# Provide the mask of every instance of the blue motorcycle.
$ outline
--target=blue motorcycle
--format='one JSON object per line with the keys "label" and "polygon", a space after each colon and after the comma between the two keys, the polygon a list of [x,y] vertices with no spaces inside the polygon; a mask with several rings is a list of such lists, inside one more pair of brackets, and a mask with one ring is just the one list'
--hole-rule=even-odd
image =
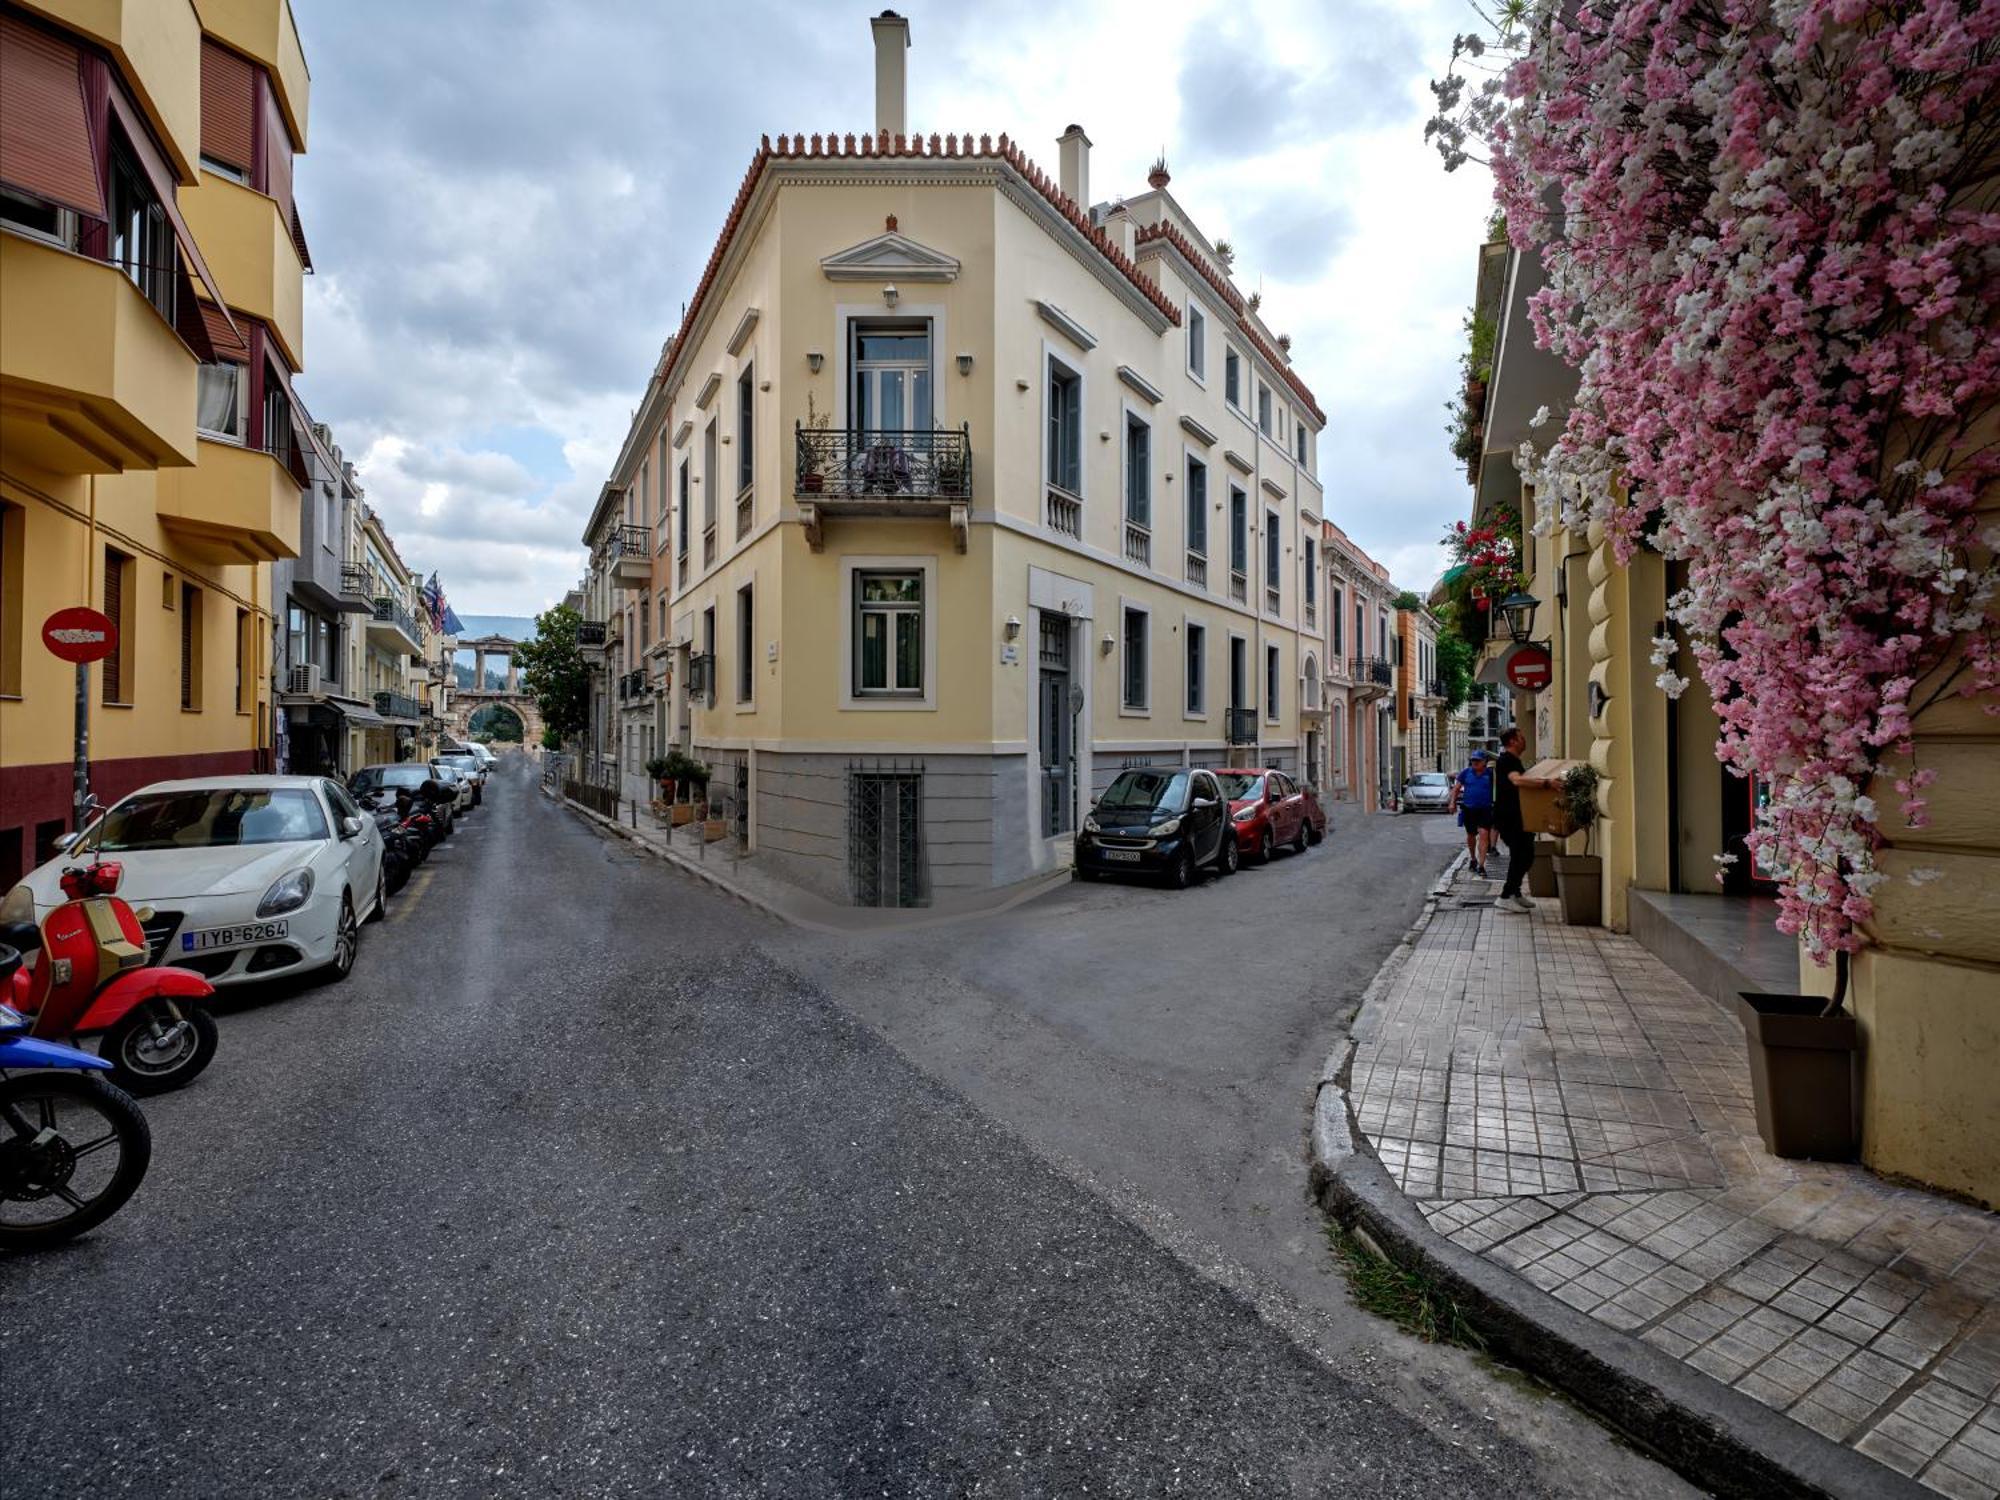
{"label": "blue motorcycle", "polygon": [[[40,1248],[65,1241],[98,1225],[123,1205],[140,1185],[150,1161],[150,1129],[133,1098],[103,1079],[111,1064],[89,1052],[27,1036],[28,1019],[0,1004],[0,1250]],[[22,962],[18,949],[0,943],[0,993]]]}

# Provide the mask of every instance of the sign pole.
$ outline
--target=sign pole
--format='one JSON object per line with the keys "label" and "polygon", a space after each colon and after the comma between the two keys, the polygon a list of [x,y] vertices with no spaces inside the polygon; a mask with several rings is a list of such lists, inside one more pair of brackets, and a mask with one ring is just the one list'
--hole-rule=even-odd
{"label": "sign pole", "polygon": [[75,667],[75,693],[74,723],[75,735],[73,777],[74,831],[80,834],[83,829],[90,801],[89,778],[89,663],[80,660]]}

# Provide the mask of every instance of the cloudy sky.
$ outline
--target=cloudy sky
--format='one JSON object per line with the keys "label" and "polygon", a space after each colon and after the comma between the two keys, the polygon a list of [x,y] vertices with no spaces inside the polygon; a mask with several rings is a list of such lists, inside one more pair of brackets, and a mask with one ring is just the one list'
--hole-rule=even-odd
{"label": "cloudy sky", "polygon": [[[439,569],[458,609],[528,615],[554,602],[582,568],[581,530],[664,338],[676,325],[760,133],[864,129],[873,121],[871,5],[745,0],[715,6],[610,0],[293,0],[313,79],[309,149],[296,180],[318,272],[308,280],[305,400],[330,425],[413,566]],[[1239,285],[1263,289],[1266,320],[1294,336],[1294,362],[1330,417],[1320,450],[1330,515],[1410,586],[1425,587],[1439,569],[1434,539],[1468,497],[1443,431],[1488,186],[1475,167],[1447,177],[1420,137],[1432,77],[1471,18],[1463,0],[1278,0],[1210,5],[1161,0],[1058,9],[1025,0],[904,1],[912,23],[909,119],[918,130],[1007,131],[1053,174],[1057,133],[1077,119],[1092,137],[1095,197],[1143,191],[1146,164],[1164,146],[1176,196],[1210,235],[1235,242]]]}

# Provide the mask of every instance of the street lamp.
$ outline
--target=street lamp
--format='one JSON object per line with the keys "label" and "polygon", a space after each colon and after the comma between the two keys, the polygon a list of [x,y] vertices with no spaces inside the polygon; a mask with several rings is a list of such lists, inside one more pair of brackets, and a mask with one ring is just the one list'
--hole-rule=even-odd
{"label": "street lamp", "polygon": [[1532,637],[1533,620],[1540,601],[1523,591],[1518,590],[1499,603],[1497,609],[1502,617],[1510,638],[1516,644],[1527,643]]}

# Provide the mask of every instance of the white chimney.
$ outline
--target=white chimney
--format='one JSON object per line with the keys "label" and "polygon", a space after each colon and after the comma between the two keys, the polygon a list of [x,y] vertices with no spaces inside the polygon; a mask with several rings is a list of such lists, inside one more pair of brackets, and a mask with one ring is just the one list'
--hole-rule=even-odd
{"label": "white chimney", "polygon": [[1073,200],[1086,213],[1091,206],[1089,194],[1089,152],[1091,143],[1080,125],[1071,124],[1058,140],[1059,150],[1059,184],[1062,192]]}
{"label": "white chimney", "polygon": [[875,47],[876,132],[887,132],[891,138],[906,133],[906,53],[910,44],[908,21],[893,10],[886,9],[870,21]]}
{"label": "white chimney", "polygon": [[1125,204],[1121,201],[1112,206],[1102,226],[1114,245],[1129,259],[1134,256],[1136,249],[1136,226]]}

